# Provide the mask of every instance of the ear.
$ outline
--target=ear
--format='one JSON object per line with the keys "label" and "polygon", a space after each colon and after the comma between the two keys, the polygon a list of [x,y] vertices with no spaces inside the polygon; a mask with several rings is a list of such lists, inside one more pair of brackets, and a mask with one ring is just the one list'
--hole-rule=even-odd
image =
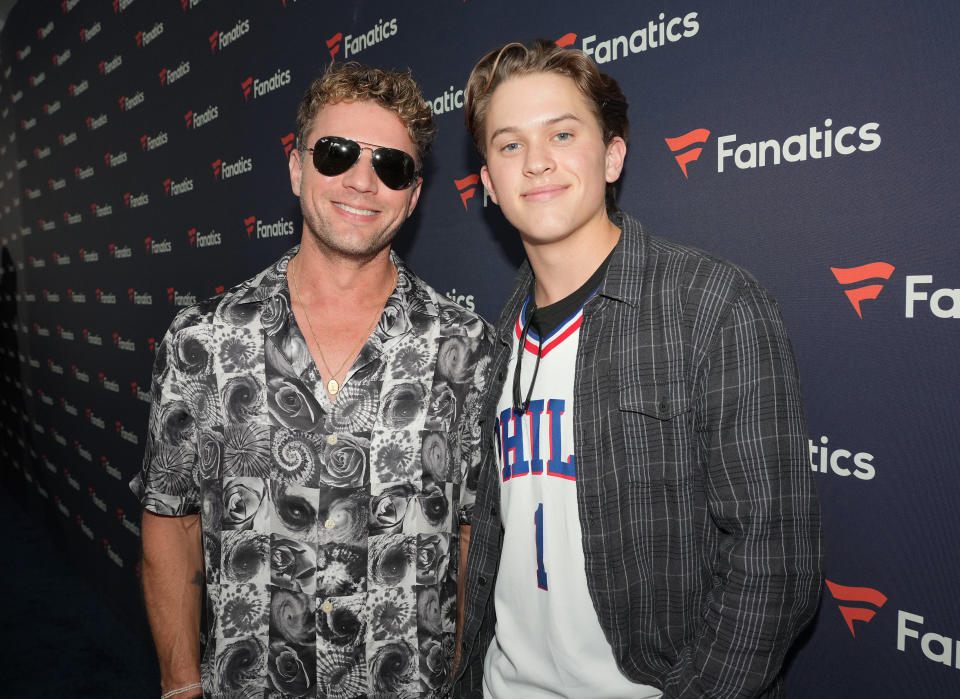
{"label": "ear", "polygon": [[607,183],[612,183],[617,181],[621,174],[623,167],[627,150],[627,147],[624,139],[618,136],[612,139],[606,148],[605,163],[605,177]]}
{"label": "ear", "polygon": [[494,187],[493,182],[488,169],[487,165],[483,165],[480,172],[481,179],[484,186],[495,204],[500,205]]}
{"label": "ear", "polygon": [[423,180],[422,177],[418,177],[416,183],[411,187],[410,200],[407,209],[406,218],[408,218],[413,212],[418,202],[421,193]]}
{"label": "ear", "polygon": [[291,152],[288,161],[288,167],[290,175],[291,188],[294,194],[299,197],[301,190],[302,170],[301,151],[295,146]]}

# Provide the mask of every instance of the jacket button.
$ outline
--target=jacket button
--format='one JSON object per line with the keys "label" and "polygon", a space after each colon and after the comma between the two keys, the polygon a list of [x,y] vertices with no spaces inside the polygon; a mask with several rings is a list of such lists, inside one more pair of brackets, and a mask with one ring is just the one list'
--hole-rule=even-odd
{"label": "jacket button", "polygon": [[487,584],[487,578],[484,576],[480,576],[478,580],[479,584],[482,586],[486,586]]}
{"label": "jacket button", "polygon": [[502,382],[504,380],[505,376],[504,372],[502,370],[498,372],[497,376],[497,380]]}
{"label": "jacket button", "polygon": [[497,508],[496,506],[492,506],[490,509],[490,514],[493,516],[497,516]]}

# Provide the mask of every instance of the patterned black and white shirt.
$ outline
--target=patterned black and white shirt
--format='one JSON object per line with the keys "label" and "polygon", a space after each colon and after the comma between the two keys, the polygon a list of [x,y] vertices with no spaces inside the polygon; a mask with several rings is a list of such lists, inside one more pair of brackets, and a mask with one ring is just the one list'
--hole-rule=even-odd
{"label": "patterned black and white shirt", "polygon": [[455,635],[459,524],[469,523],[479,462],[479,399],[484,393],[493,330],[482,319],[439,295],[393,257],[399,272],[397,286],[332,405],[292,312],[285,272],[296,247],[263,272],[222,295],[179,313],[160,345],[154,367],[149,432],[142,471],[130,484],[146,509],[160,515],[202,514],[209,638],[201,668],[206,697],[431,697],[447,695]]}

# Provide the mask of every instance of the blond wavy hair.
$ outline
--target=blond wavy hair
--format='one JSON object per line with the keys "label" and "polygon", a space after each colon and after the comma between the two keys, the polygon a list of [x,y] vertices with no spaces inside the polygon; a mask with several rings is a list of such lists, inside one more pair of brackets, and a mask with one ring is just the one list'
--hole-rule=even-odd
{"label": "blond wavy hair", "polygon": [[341,102],[372,101],[397,115],[405,126],[416,149],[416,158],[419,166],[429,152],[436,130],[430,108],[423,98],[420,90],[409,71],[405,72],[387,71],[353,62],[331,63],[322,76],[314,80],[305,93],[297,110],[296,123],[298,148],[303,149],[309,146],[305,141],[306,135],[321,108],[326,105]]}

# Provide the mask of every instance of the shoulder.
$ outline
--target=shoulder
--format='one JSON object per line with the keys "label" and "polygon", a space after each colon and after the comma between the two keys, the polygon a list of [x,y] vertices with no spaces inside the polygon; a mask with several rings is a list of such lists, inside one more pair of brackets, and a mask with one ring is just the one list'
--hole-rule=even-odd
{"label": "shoulder", "polygon": [[198,303],[186,307],[179,311],[170,325],[168,335],[175,335],[183,331],[205,326],[214,327],[221,325],[245,325],[250,322],[257,316],[261,304],[275,297],[285,281],[286,268],[289,260],[296,251],[295,247],[266,268],[249,278],[227,289]]}
{"label": "shoulder", "polygon": [[411,283],[411,295],[430,308],[438,325],[440,337],[460,337],[472,339],[484,346],[490,343],[493,336],[493,327],[478,314],[441,294],[407,268],[406,273]]}

